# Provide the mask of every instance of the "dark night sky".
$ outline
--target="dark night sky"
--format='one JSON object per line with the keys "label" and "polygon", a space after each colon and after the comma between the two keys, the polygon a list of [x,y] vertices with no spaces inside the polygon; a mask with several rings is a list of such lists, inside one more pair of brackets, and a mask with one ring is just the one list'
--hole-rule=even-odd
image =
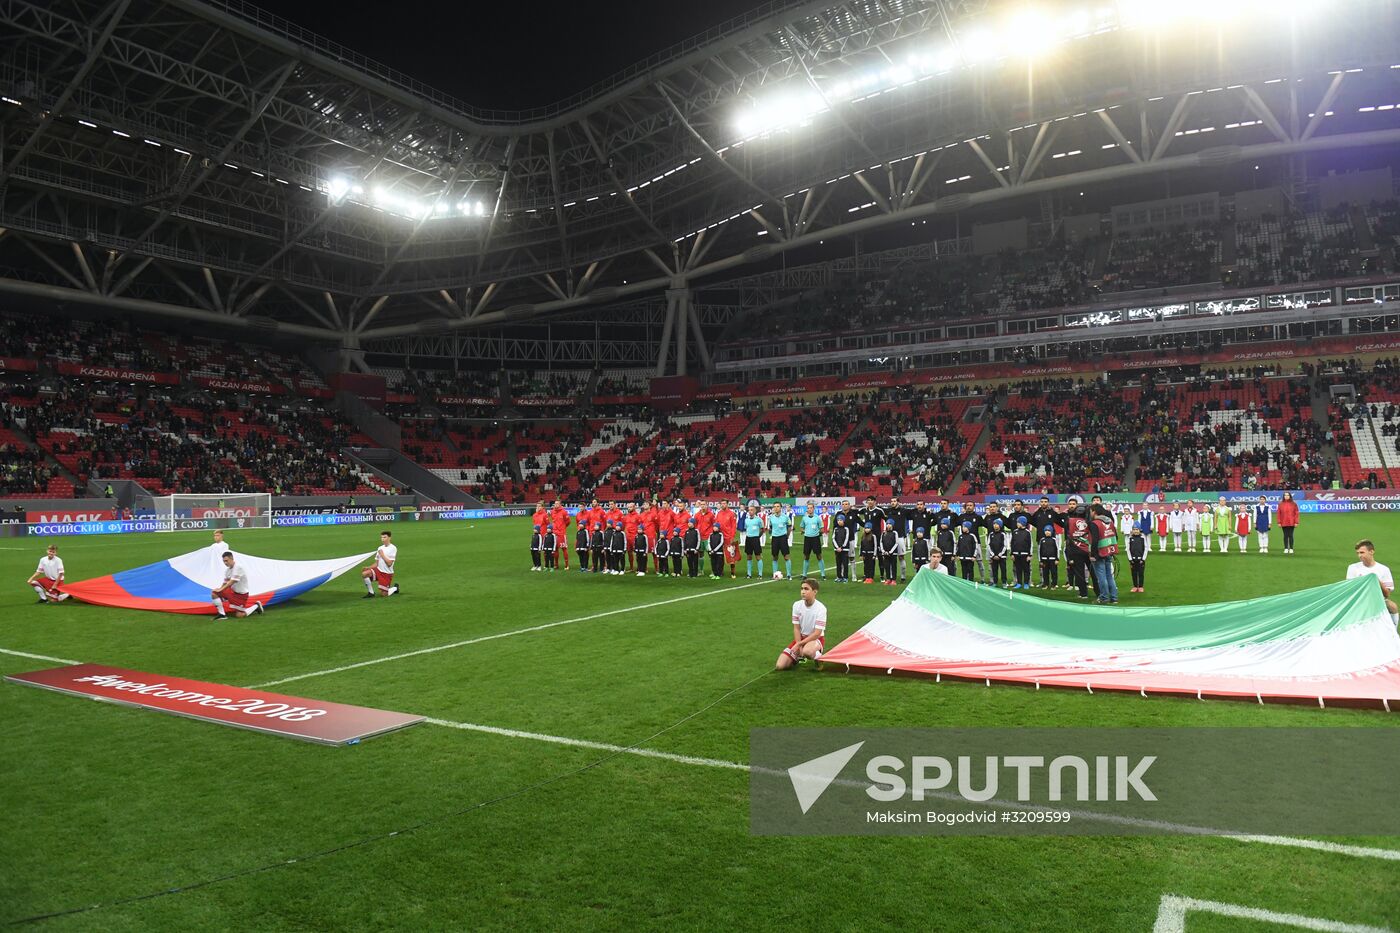
{"label": "dark night sky", "polygon": [[751,0],[651,0],[609,0],[599,3],[576,2],[563,6],[525,2],[448,2],[429,0],[364,8],[364,13],[351,12],[356,5],[324,0],[300,0],[275,13],[480,108],[517,109],[544,105],[585,88],[627,66],[758,5]]}

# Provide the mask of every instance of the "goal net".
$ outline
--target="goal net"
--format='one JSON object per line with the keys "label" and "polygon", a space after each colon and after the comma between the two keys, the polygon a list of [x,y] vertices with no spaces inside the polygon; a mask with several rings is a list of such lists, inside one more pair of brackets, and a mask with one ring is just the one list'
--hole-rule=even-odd
{"label": "goal net", "polygon": [[168,531],[180,530],[180,520],[208,520],[209,528],[271,528],[271,495],[267,493],[212,493],[161,496],[153,498],[155,519],[169,523]]}

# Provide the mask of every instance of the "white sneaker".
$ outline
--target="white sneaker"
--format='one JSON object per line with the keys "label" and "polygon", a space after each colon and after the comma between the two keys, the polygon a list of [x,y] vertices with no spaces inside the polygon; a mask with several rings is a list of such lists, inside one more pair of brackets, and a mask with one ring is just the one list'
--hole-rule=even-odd
{"label": "white sneaker", "polygon": [[640,572],[636,572],[635,576],[640,577],[644,577],[646,573],[638,571]]}

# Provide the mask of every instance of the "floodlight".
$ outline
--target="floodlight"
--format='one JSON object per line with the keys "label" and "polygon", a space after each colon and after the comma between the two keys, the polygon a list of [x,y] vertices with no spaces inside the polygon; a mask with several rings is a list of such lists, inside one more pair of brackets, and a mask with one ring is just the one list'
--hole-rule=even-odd
{"label": "floodlight", "polygon": [[962,35],[961,44],[963,57],[970,63],[975,63],[987,61],[996,57],[998,53],[998,45],[990,31],[984,28],[977,28]]}
{"label": "floodlight", "polygon": [[328,180],[327,190],[332,202],[339,203],[348,193],[350,189],[350,184],[348,180],[341,176],[334,176]]}

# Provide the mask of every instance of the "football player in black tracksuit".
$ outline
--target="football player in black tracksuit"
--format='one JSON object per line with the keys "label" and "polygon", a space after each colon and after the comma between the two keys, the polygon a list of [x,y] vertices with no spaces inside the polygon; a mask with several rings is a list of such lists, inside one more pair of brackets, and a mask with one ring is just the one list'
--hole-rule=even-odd
{"label": "football player in black tracksuit", "polygon": [[648,538],[644,529],[639,528],[633,542],[633,549],[635,556],[634,561],[636,568],[636,576],[643,577],[647,574],[645,570],[652,549],[652,543]]}
{"label": "football player in black tracksuit", "polygon": [[1005,586],[1007,582],[1006,559],[1009,552],[1009,542],[1008,537],[1004,530],[1004,524],[1000,518],[993,518],[987,540],[987,545],[990,567],[990,578],[992,586]]}
{"label": "football player in black tracksuit", "polygon": [[972,534],[978,539],[978,557],[976,562],[979,578],[982,582],[986,581],[987,573],[985,553],[981,548],[981,532],[987,527],[982,517],[978,515],[972,502],[966,502],[956,521],[955,530],[968,522],[972,522]]}
{"label": "football player in black tracksuit", "polygon": [[1010,549],[1014,566],[1015,582],[1012,589],[1030,589],[1031,573],[1031,556],[1034,544],[1034,540],[1029,529],[1029,517],[1022,515],[1018,517],[1016,528],[1012,531]]}
{"label": "football player in black tracksuit", "polygon": [[877,536],[882,534],[886,525],[887,517],[885,510],[876,504],[874,497],[867,497],[865,501],[865,507],[859,514],[859,521],[862,526],[869,525]]}
{"label": "football player in black tracksuit", "polygon": [[541,550],[543,538],[536,527],[532,532],[530,543],[531,558],[534,570],[542,570]]}
{"label": "football player in black tracksuit", "polygon": [[971,582],[974,575],[978,556],[980,555],[980,543],[976,525],[969,521],[964,521],[962,525],[962,531],[956,542],[956,554],[962,578]]}
{"label": "football player in black tracksuit", "polygon": [[1055,528],[1053,524],[1044,525],[1042,536],[1039,541],[1038,553],[1040,558],[1041,584],[1042,588],[1054,588],[1059,586],[1059,543],[1055,533]]}
{"label": "football player in black tracksuit", "polygon": [[579,558],[579,572],[585,572],[589,571],[589,559],[591,540],[590,533],[585,525],[580,524],[577,530],[575,544],[575,550]]}
{"label": "football player in black tracksuit", "polygon": [[668,552],[671,558],[673,575],[678,577],[682,575],[683,569],[684,545],[682,535],[682,530],[678,527],[673,527],[671,540]]}
{"label": "football player in black tracksuit", "polygon": [[899,577],[902,582],[907,575],[906,556],[909,540],[913,533],[912,523],[916,512],[914,506],[900,503],[899,498],[896,496],[891,498],[890,504],[886,509],[887,517],[892,524],[900,540],[900,546],[898,550],[896,560],[899,570]]}
{"label": "football player in black tracksuit", "polygon": [[1063,525],[1063,517],[1050,506],[1048,497],[1042,495],[1036,509],[1031,516],[1031,524],[1037,536],[1042,535],[1044,527],[1048,524],[1058,526]]}
{"label": "football player in black tracksuit", "polygon": [[865,583],[872,583],[875,574],[877,557],[877,540],[873,524],[866,524],[860,540],[859,548],[863,566],[863,579]]}
{"label": "football player in black tracksuit", "polygon": [[914,534],[915,536],[912,543],[910,554],[915,576],[929,563],[929,556],[931,545],[925,535],[927,531],[923,525],[916,522]]}
{"label": "football player in black tracksuit", "polygon": [[960,527],[965,523],[972,522],[974,531],[980,530],[981,526],[981,518],[976,511],[973,502],[968,502],[963,505],[962,510],[955,520],[956,527]]}
{"label": "football player in black tracksuit", "polygon": [[897,558],[896,553],[899,542],[898,535],[892,523],[888,524],[879,536],[879,547],[881,583],[888,585],[896,585],[896,572]]}
{"label": "football player in black tracksuit", "polygon": [[690,519],[683,537],[683,543],[690,579],[699,578],[699,566],[701,538],[694,519]]}
{"label": "football player in black tracksuit", "polygon": [[717,578],[722,577],[725,544],[724,539],[724,533],[716,526],[709,535],[707,545],[711,563],[711,578]]}
{"label": "football player in black tracksuit", "polygon": [[939,503],[939,508],[932,513],[933,528],[940,526],[945,519],[950,522],[957,517],[957,513],[951,509],[949,500],[943,498]]}
{"label": "football player in black tracksuit", "polygon": [[924,530],[926,538],[931,539],[937,526],[934,514],[927,509],[926,503],[920,501],[915,508],[910,523],[910,534],[913,535],[920,527]]}
{"label": "football player in black tracksuit", "polygon": [[548,572],[553,572],[556,565],[556,558],[557,542],[555,533],[551,527],[544,535],[542,539],[541,545],[545,567]]}
{"label": "football player in black tracksuit", "polygon": [[836,564],[836,582],[849,582],[850,570],[850,556],[851,530],[843,513],[837,512],[835,518],[836,523],[831,535],[831,543],[835,552]]}

